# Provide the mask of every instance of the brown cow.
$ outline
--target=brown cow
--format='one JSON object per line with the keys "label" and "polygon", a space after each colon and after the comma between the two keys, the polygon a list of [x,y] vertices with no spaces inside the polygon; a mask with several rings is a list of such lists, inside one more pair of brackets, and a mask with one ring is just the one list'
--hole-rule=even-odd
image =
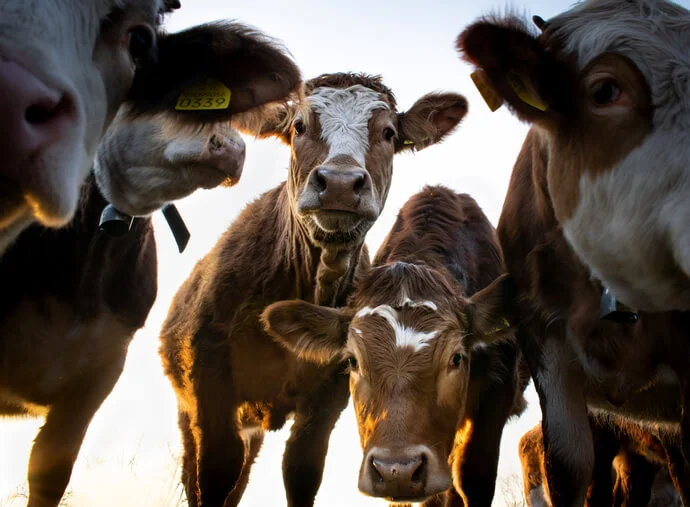
{"label": "brown cow", "polygon": [[221,506],[231,492],[230,505],[238,503],[260,443],[245,448],[245,439],[263,439],[263,430],[281,429],[290,413],[295,419],[284,455],[283,474],[289,507],[311,505],[320,485],[330,432],[348,400],[347,378],[338,359],[321,366],[302,360],[273,341],[263,330],[258,315],[272,302],[294,298],[329,306],[343,305],[362,269],[370,265],[363,238],[382,210],[391,184],[394,154],[404,149],[423,148],[439,141],[456,127],[468,109],[464,97],[456,94],[430,94],[421,98],[406,113],[398,113],[393,95],[378,77],[355,74],[327,74],[307,82],[309,110],[295,113],[286,107],[278,125],[265,124],[259,131],[260,136],[275,135],[291,145],[292,151],[288,181],[269,191],[247,207],[177,292],[161,332],[163,366],[176,391],[184,446],[183,481],[190,505]]}
{"label": "brown cow", "polygon": [[[524,410],[524,383],[518,368],[519,354],[504,316],[509,315],[512,295],[510,279],[500,276],[505,268],[494,229],[473,198],[441,186],[427,187],[407,201],[374,260],[372,270],[359,282],[347,308],[335,309],[317,306],[304,301],[284,301],[269,306],[262,316],[269,332],[300,357],[322,364],[346,359],[364,457],[359,474],[359,489],[368,495],[386,498],[394,502],[421,501],[455,487],[448,494],[448,505],[490,506],[493,498],[501,435],[506,419]],[[429,506],[442,501],[440,497],[429,500]]]}
{"label": "brown cow", "polygon": [[[526,139],[515,166],[497,229],[508,271],[513,275],[520,293],[516,337],[530,369],[541,404],[546,455],[546,473],[553,506],[583,506],[595,461],[587,407],[628,417],[651,426],[659,425],[689,434],[690,410],[683,410],[683,400],[688,400],[688,362],[690,314],[675,312],[650,314],[640,313],[638,322],[619,324],[598,318],[602,287],[572,249],[565,235],[554,193],[577,188],[577,181],[555,179],[554,164],[611,163],[638,144],[646,130],[638,128],[651,121],[650,97],[639,71],[628,57],[611,51],[595,57],[582,72],[575,72],[576,55],[559,53],[565,34],[557,29],[566,17],[549,21],[542,36],[532,36],[525,22],[514,17],[480,20],[459,36],[459,48],[522,117],[536,122]],[[619,9],[637,9],[646,16],[645,2],[612,2],[587,2],[575,10],[591,19],[593,29],[611,20],[623,38],[631,32],[616,24]],[[690,483],[684,460],[675,460],[674,473],[682,486],[687,503]],[[670,5],[658,0],[653,11],[663,18]],[[619,104],[613,81],[625,89],[625,101]],[[550,90],[540,103],[532,95],[533,90]],[[604,43],[605,37],[591,37]]]}
{"label": "brown cow", "polygon": [[668,0],[587,0],[548,21],[538,20],[544,34],[538,38],[517,19],[488,19],[471,26],[458,40],[466,59],[478,68],[482,80],[501,97],[521,119],[534,124],[541,135],[540,144],[545,149],[546,183],[553,212],[570,246],[595,276],[626,304],[645,311],[690,310],[690,208],[687,197],[690,193],[690,65],[690,11]]}
{"label": "brown cow", "polygon": [[[46,416],[46,421],[35,440],[29,464],[29,507],[46,507],[58,505],[70,478],[72,468],[91,419],[119,378],[133,334],[143,326],[156,295],[157,281],[156,247],[150,219],[136,219],[127,235],[115,238],[98,231],[100,214],[106,203],[92,175],[82,189],[75,218],[64,228],[50,230],[36,224],[24,231],[0,260],[0,415]],[[122,181],[137,177],[141,183],[122,190],[137,209],[166,202],[180,196],[180,189],[188,193],[205,182],[217,184],[230,175],[239,176],[244,158],[244,145],[226,125],[208,126],[200,132],[167,138],[160,125],[161,117],[132,119],[126,128],[113,128],[101,148],[100,167],[104,174],[120,175]],[[232,47],[215,46],[216,51],[223,51],[230,70],[234,65],[232,56],[237,50],[239,58],[234,63],[245,62],[242,48],[263,48],[265,62],[273,58],[276,70],[289,65],[290,72],[280,79],[260,68],[243,67],[246,86],[256,86],[267,80],[285,83],[277,98],[287,98],[299,84],[299,71],[285,54],[263,39],[237,25],[219,25],[211,30],[225,30]],[[137,130],[137,143],[131,143],[131,129]],[[203,114],[196,117],[200,124],[207,119]]]}
{"label": "brown cow", "polygon": [[[668,507],[675,505],[680,507],[681,501],[668,475],[668,457],[660,441],[642,427],[619,418],[601,418],[590,416],[594,441],[595,459],[594,471],[587,495],[586,506],[643,507],[649,506]],[[548,490],[545,478],[542,428],[539,424],[523,435],[519,443],[519,454],[522,465],[525,498],[529,507],[549,507]]]}

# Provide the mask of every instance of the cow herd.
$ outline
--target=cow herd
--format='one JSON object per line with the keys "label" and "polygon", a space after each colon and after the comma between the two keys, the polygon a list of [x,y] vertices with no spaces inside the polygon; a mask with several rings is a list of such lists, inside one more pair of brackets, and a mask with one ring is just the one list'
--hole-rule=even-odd
{"label": "cow herd", "polygon": [[[586,0],[548,21],[536,16],[529,22],[512,13],[483,17],[462,30],[455,43],[460,57],[474,69],[473,79],[492,111],[503,105],[531,126],[516,162],[496,229],[473,198],[436,184],[410,197],[372,261],[364,239],[384,208],[393,179],[395,154],[425,149],[452,135],[468,112],[466,97],[452,92],[423,94],[407,111],[399,111],[393,92],[380,77],[343,70],[304,80],[295,62],[280,42],[236,22],[213,22],[171,34],[162,29],[164,18],[180,7],[178,0],[6,0],[0,3],[0,416],[45,416],[30,455],[28,507],[60,505],[90,421],[119,379],[133,335],[143,327],[157,294],[157,254],[150,213],[199,189],[236,184],[242,173],[246,152],[240,133],[278,139],[290,148],[287,179],[247,206],[179,288],[160,332],[162,366],[175,392],[183,450],[181,479],[190,507],[237,506],[266,433],[293,419],[282,469],[288,507],[312,506],[321,483],[331,431],[352,397],[363,455],[357,484],[362,493],[399,505],[490,507],[494,498],[501,437],[507,420],[524,412],[527,383],[534,381],[543,419],[519,443],[527,504],[538,507],[690,505],[690,11],[666,0]],[[115,236],[99,230],[100,214],[108,204],[135,218],[127,234]],[[614,296],[622,313],[601,310]]]}

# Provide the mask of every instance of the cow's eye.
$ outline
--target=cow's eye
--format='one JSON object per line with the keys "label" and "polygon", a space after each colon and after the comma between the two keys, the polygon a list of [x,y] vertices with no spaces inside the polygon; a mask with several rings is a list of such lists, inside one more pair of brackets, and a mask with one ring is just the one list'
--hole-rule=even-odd
{"label": "cow's eye", "polygon": [[591,91],[592,99],[597,106],[605,106],[613,104],[617,102],[621,95],[621,89],[615,81],[609,78],[597,82],[592,86]]}
{"label": "cow's eye", "polygon": [[386,141],[391,141],[395,137],[396,133],[394,129],[389,127],[388,127],[384,129],[383,136]]}
{"label": "cow's eye", "polygon": [[462,360],[463,360],[462,354],[459,353],[455,353],[451,358],[449,365],[452,368],[458,368],[462,364]]}
{"label": "cow's eye", "polygon": [[306,127],[304,124],[303,120],[299,119],[298,119],[294,121],[293,127],[296,135],[302,135],[306,131]]}
{"label": "cow's eye", "polygon": [[152,29],[146,25],[140,25],[130,29],[129,34],[128,48],[132,58],[135,62],[147,56],[154,45],[155,40],[155,36]]}
{"label": "cow's eye", "polygon": [[353,356],[351,356],[346,359],[347,370],[348,374],[350,372],[356,372],[358,369],[358,363],[357,359]]}

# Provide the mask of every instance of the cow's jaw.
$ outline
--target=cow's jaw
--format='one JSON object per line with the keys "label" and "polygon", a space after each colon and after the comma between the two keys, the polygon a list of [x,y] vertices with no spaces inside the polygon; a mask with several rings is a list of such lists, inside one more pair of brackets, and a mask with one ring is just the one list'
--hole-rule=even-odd
{"label": "cow's jaw", "polygon": [[573,216],[562,223],[565,236],[578,256],[586,260],[594,276],[602,281],[620,300],[634,308],[650,311],[674,309],[690,310],[690,179],[690,131],[656,130],[614,168],[595,177],[584,174],[579,181],[580,198]]}

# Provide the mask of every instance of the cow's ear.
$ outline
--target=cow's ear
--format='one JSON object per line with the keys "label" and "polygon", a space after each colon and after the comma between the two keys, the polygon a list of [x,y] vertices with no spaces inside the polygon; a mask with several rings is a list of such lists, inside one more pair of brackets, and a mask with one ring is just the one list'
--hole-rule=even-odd
{"label": "cow's ear", "polygon": [[439,142],[456,128],[467,113],[468,109],[467,101],[464,96],[453,93],[431,93],[419,98],[408,111],[398,114],[398,140],[396,146],[396,153],[407,149],[420,150]]}
{"label": "cow's ear", "polygon": [[486,287],[475,294],[470,299],[469,318],[471,329],[468,339],[472,348],[512,338],[514,334],[513,324],[514,325],[517,290],[515,282],[510,275],[503,274]]}
{"label": "cow's ear", "polygon": [[287,349],[293,352],[301,359],[321,364],[325,364],[340,356],[346,343],[349,324],[352,318],[352,314],[346,310],[336,309],[316,305],[300,300],[291,300],[273,303],[265,309],[261,316],[261,320],[267,333]]}
{"label": "cow's ear", "polygon": [[557,120],[560,113],[570,104],[576,76],[574,70],[565,62],[557,60],[527,22],[513,16],[502,18],[485,18],[469,26],[457,37],[457,48],[463,59],[476,68],[472,76],[477,87],[491,109],[496,110],[504,102],[525,122],[547,122]]}
{"label": "cow's ear", "polygon": [[265,104],[300,97],[302,88],[300,71],[283,47],[258,31],[236,23],[218,22],[199,26],[177,33],[160,35],[158,42],[156,61],[147,63],[137,70],[126,105],[128,113],[134,115],[163,113],[175,122],[187,124],[227,121],[234,115],[247,112]]}

